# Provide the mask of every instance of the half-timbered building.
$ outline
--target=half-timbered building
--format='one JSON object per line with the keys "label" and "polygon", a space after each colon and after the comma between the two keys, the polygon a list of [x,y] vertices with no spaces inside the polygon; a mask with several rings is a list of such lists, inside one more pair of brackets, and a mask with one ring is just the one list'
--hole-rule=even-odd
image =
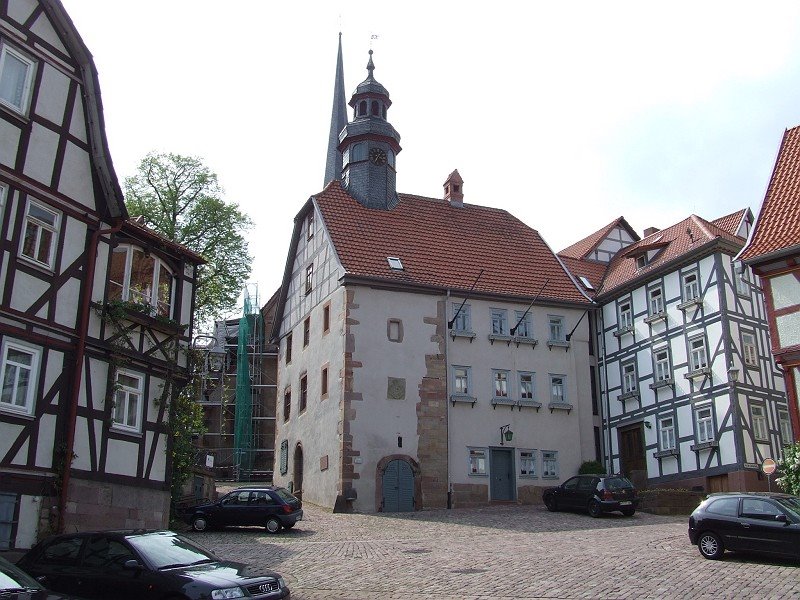
{"label": "half-timbered building", "polygon": [[763,297],[749,270],[736,271],[733,260],[749,234],[752,221],[750,210],[741,210],[711,222],[694,215],[664,230],[648,229],[641,240],[622,217],[558,254],[573,272],[591,287],[600,309],[596,327],[607,466],[610,471],[626,473],[641,485],[699,486],[711,491],[765,489],[768,485],[757,470],[763,458],[775,456],[790,433],[783,377],[769,356],[769,334]]}
{"label": "half-timbered building", "polygon": [[160,527],[166,525],[169,511],[168,411],[176,392],[187,379],[187,345],[190,332],[195,271],[202,258],[158,235],[139,222],[129,219],[108,150],[97,74],[91,55],[58,0],[10,0],[0,3],[0,357],[0,547],[30,547],[40,535],[52,530],[115,527]]}
{"label": "half-timbered building", "polygon": [[787,424],[783,440],[800,440],[800,168],[800,127],[795,127],[785,132],[768,189],[748,245],[737,258],[750,266],[759,277],[764,291],[774,359],[784,374],[789,402],[788,406],[791,423],[791,433]]}

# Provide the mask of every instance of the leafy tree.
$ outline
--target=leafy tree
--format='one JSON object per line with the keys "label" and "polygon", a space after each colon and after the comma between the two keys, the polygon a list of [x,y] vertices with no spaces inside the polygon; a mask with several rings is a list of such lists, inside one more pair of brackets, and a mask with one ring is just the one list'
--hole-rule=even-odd
{"label": "leafy tree", "polygon": [[777,484],[787,493],[795,495],[800,495],[800,442],[799,442],[784,448],[783,455],[777,462],[778,470],[781,476],[776,479]]}
{"label": "leafy tree", "polygon": [[131,216],[143,215],[148,226],[171,240],[187,247],[205,258],[207,262],[198,269],[195,321],[199,324],[206,324],[219,319],[236,305],[241,289],[249,276],[252,260],[243,234],[253,225],[251,219],[235,204],[222,201],[223,191],[217,180],[217,176],[197,157],[189,157],[171,153],[165,154],[149,153],[139,164],[136,174],[125,179],[126,205]]}

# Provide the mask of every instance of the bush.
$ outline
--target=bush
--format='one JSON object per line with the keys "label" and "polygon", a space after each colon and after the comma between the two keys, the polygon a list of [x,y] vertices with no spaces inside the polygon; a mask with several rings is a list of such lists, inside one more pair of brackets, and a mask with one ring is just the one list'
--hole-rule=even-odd
{"label": "bush", "polygon": [[606,471],[604,466],[600,462],[595,460],[596,461],[589,461],[583,462],[579,469],[579,474],[604,474]]}
{"label": "bush", "polygon": [[779,476],[775,482],[787,493],[795,495],[800,495],[800,442],[799,442],[784,448],[783,455],[777,462]]}

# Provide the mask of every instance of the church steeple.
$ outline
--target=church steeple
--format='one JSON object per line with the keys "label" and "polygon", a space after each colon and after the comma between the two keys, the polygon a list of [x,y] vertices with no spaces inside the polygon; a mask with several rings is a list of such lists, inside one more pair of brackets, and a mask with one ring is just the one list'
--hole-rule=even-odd
{"label": "church steeple", "polygon": [[360,203],[369,208],[390,209],[397,205],[395,156],[401,151],[400,136],[386,118],[391,102],[388,91],[374,77],[375,67],[370,49],[367,67],[368,77],[358,85],[349,103],[353,110],[353,120],[346,125],[339,137],[339,146],[343,159],[342,182],[348,193]]}
{"label": "church steeple", "polygon": [[331,121],[328,145],[324,185],[333,180],[341,179],[342,173],[342,154],[339,148],[339,136],[347,122],[347,109],[344,86],[341,32],[339,38]]}

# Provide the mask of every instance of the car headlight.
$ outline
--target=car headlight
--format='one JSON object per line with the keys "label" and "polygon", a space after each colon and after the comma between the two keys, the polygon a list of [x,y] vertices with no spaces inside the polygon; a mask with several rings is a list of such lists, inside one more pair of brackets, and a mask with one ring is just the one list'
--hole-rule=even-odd
{"label": "car headlight", "polygon": [[240,598],[245,597],[244,591],[239,587],[230,588],[214,590],[211,592],[211,596],[212,600],[221,600],[233,598]]}
{"label": "car headlight", "polygon": [[284,581],[283,577],[278,577],[278,582],[281,589],[287,587],[286,584],[285,579]]}

